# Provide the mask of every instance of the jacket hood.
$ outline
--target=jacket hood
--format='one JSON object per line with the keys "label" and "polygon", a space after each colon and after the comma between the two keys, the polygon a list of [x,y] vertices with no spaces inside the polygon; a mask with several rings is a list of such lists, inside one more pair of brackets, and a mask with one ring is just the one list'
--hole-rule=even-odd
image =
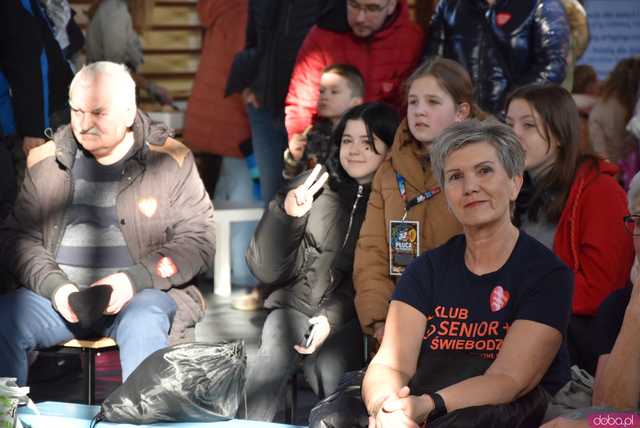
{"label": "jacket hood", "polygon": [[[140,110],[137,111],[132,128],[134,136],[134,145],[136,153],[144,152],[144,143],[160,146],[164,144],[167,138],[173,135],[173,130],[161,122],[154,122],[147,114]],[[63,165],[68,168],[72,167],[78,143],[74,136],[70,123],[57,129],[52,139],[56,142],[56,159]]]}
{"label": "jacket hood", "polygon": [[561,0],[566,13],[571,33],[571,48],[573,55],[573,60],[576,61],[581,57],[588,47],[590,36],[586,12],[584,8],[578,0]]}
{"label": "jacket hood", "polygon": [[619,167],[616,165],[604,159],[587,159],[579,165],[575,176],[574,183],[579,183],[583,186],[587,184],[599,175],[602,174],[608,175],[615,178],[619,172]]}
{"label": "jacket hood", "polygon": [[[569,194],[565,203],[565,208],[572,205],[576,210],[576,203],[571,201],[579,197],[587,186],[601,175],[608,175],[615,179],[618,173],[619,169],[615,164],[600,158],[587,157],[578,164]],[[525,173],[524,178],[524,182],[516,202],[516,213],[514,217],[519,225],[520,221],[528,214],[531,207],[531,200],[536,191],[536,186],[529,173]],[[564,217],[568,218],[574,214],[570,214],[568,210],[564,209],[558,222],[562,223]],[[543,198],[549,198],[548,193]],[[538,211],[538,216],[542,215]]]}
{"label": "jacket hood", "polygon": [[406,178],[404,179],[416,188],[422,188],[424,183],[425,169],[421,161],[422,155],[413,138],[408,127],[407,119],[405,117],[400,124],[396,133],[391,150],[391,162],[393,170]]}
{"label": "jacket hood", "polygon": [[69,169],[73,164],[73,160],[76,152],[77,144],[70,124],[67,125],[62,126],[57,129],[51,139],[56,142],[56,150],[55,152],[56,160]]}
{"label": "jacket hood", "polygon": [[[580,270],[581,260],[579,248],[580,244],[577,236],[585,237],[583,235],[575,235],[579,214],[584,208],[584,200],[583,196],[587,187],[601,175],[608,175],[615,178],[618,171],[618,167],[606,160],[597,158],[587,158],[578,167],[575,178],[560,218],[558,223],[558,227],[554,241],[554,252],[575,271]],[[615,196],[608,200],[610,201],[615,200]],[[624,195],[620,187],[619,191]],[[574,308],[576,302],[574,297]],[[565,230],[563,233],[561,229]]]}
{"label": "jacket hood", "polygon": [[[327,30],[342,33],[352,32],[347,19],[347,2],[343,0],[334,0],[332,7],[318,19],[317,23],[318,27]],[[387,37],[388,34],[394,31],[399,27],[404,26],[410,19],[407,0],[398,0],[396,10],[394,13],[381,29],[372,35],[369,39],[379,39]]]}
{"label": "jacket hood", "polygon": [[167,138],[173,136],[173,130],[162,122],[153,121],[145,112],[138,110],[132,126],[132,130],[134,134],[135,145],[137,146],[145,142],[152,145],[160,146],[164,144]]}

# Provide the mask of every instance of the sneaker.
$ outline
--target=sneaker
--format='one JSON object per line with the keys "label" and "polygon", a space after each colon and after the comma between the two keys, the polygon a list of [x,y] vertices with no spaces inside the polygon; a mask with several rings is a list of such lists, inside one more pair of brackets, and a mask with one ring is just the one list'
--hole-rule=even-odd
{"label": "sneaker", "polygon": [[259,288],[255,287],[248,293],[239,297],[233,299],[231,305],[233,309],[245,311],[255,311],[264,308],[264,299],[261,292],[260,292]]}

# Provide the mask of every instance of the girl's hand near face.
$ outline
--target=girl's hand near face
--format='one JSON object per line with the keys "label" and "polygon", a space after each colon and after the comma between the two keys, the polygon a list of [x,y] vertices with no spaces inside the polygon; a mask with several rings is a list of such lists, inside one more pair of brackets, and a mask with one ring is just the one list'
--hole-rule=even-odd
{"label": "girl's hand near face", "polygon": [[307,137],[302,134],[294,134],[290,140],[289,139],[288,146],[289,152],[294,160],[299,161],[302,159],[307,143]]}
{"label": "girl's hand near face", "polygon": [[301,217],[310,211],[315,194],[323,187],[329,176],[330,175],[326,172],[319,176],[322,166],[319,164],[314,167],[311,173],[302,185],[288,192],[284,202],[284,210],[289,216],[296,217]]}

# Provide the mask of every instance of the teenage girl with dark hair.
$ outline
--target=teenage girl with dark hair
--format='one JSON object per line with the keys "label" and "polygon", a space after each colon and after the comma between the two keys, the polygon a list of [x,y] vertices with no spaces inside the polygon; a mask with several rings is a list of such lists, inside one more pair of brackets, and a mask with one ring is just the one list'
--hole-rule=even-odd
{"label": "teenage girl with dark hair", "polygon": [[388,158],[395,131],[399,123],[398,115],[393,108],[382,103],[368,103],[353,108],[344,115],[334,132],[335,150],[327,164],[328,172],[321,173],[320,165],[296,178],[272,200],[257,228],[247,254],[249,267],[258,280],[273,290],[265,302],[265,307],[271,310],[264,324],[260,348],[254,364],[249,367],[247,378],[247,418],[257,420],[272,421],[282,400],[289,377],[296,369],[296,361],[301,353],[306,356],[303,364],[305,375],[315,393],[321,398],[334,392],[344,371],[361,368],[362,362],[362,334],[355,317],[353,302],[352,267],[354,250],[364,216],[373,176],[382,162]]}

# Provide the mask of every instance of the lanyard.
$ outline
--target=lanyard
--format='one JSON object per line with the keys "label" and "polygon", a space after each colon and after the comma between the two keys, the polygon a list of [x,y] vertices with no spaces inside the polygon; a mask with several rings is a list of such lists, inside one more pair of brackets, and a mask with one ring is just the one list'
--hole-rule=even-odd
{"label": "lanyard", "polygon": [[402,220],[404,221],[406,217],[409,210],[413,207],[427,200],[432,198],[436,195],[441,192],[441,187],[435,187],[428,191],[419,194],[411,200],[407,200],[406,191],[405,180],[403,176],[396,172],[396,177],[399,190],[402,198],[405,202],[405,212]]}

